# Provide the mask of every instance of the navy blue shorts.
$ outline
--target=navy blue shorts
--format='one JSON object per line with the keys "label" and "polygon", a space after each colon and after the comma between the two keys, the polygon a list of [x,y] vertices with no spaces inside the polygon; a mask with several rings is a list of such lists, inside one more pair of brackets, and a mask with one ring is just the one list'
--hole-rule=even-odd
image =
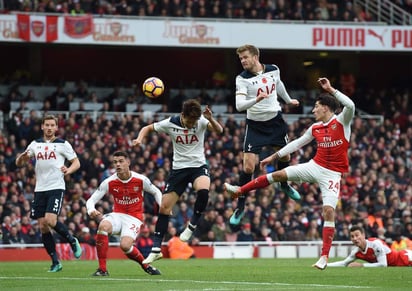
{"label": "navy blue shorts", "polygon": [[288,141],[288,125],[284,120],[280,111],[277,116],[270,120],[266,121],[254,121],[246,118],[246,129],[243,147],[244,152],[251,153],[260,154],[264,146],[278,147],[282,147],[286,145]]}
{"label": "navy blue shorts", "polygon": [[53,213],[59,216],[63,202],[65,190],[61,189],[55,189],[55,190],[35,192],[34,199],[32,203],[31,218],[35,219],[39,218],[44,217],[46,212],[49,213]]}
{"label": "navy blue shorts", "polygon": [[166,186],[164,192],[165,193],[176,192],[180,196],[185,192],[188,183],[194,183],[195,179],[201,176],[205,176],[210,177],[209,169],[207,165],[202,166],[197,168],[188,168],[176,170],[172,170],[167,180]]}

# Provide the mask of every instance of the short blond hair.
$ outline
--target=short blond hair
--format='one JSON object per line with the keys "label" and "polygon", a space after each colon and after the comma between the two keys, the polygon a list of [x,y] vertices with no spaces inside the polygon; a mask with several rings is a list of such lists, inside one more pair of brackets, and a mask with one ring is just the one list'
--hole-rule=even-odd
{"label": "short blond hair", "polygon": [[258,48],[256,46],[248,44],[242,46],[238,48],[237,47],[236,53],[239,54],[243,52],[248,51],[253,55],[251,56],[260,56],[260,52]]}

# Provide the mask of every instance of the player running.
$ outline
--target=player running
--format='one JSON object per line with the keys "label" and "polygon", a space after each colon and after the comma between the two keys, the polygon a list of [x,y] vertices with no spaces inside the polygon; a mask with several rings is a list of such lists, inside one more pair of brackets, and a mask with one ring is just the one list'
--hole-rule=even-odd
{"label": "player running", "polygon": [[[43,132],[43,137],[35,140],[30,143],[25,151],[17,156],[16,161],[16,165],[20,167],[28,163],[31,159],[35,159],[35,168],[36,182],[34,199],[32,204],[31,217],[38,220],[42,236],[42,241],[47,252],[51,258],[52,264],[48,272],[59,272],[63,268],[56,251],[56,244],[50,229],[54,230],[69,242],[76,259],[80,258],[82,254],[82,250],[77,238],[71,235],[66,225],[61,222],[57,219],[64,201],[64,197],[66,186],[64,177],[73,173],[80,168],[80,162],[75,151],[69,142],[55,136],[58,129],[58,119],[52,115],[46,115],[42,120],[41,128]],[[66,160],[70,161],[70,166],[65,165]]]}

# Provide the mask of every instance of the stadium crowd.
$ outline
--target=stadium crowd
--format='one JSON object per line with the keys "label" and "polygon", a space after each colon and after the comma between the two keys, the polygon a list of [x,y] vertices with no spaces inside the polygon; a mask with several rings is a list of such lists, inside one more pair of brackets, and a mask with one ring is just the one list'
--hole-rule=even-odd
{"label": "stadium crowd", "polygon": [[[408,93],[384,92],[379,93],[370,91],[361,98],[354,97],[355,102],[371,104],[377,102],[372,113],[385,115],[384,120],[355,118],[353,125],[350,149],[350,172],[343,178],[341,188],[341,201],[337,209],[336,240],[349,240],[349,229],[351,225],[360,224],[367,230],[367,236],[381,237],[394,244],[407,245],[406,239],[412,239],[412,148],[412,105]],[[237,204],[223,190],[223,182],[236,184],[242,164],[242,141],[245,125],[232,114],[225,119],[218,117],[225,130],[222,135],[210,134],[206,140],[206,151],[212,182],[208,207],[198,225],[191,244],[195,245],[200,241],[289,241],[321,240],[321,197],[317,185],[305,183],[295,185],[303,197],[301,201],[290,200],[276,185],[250,193],[247,202],[247,212],[239,228],[230,227],[228,221]],[[132,170],[147,175],[161,190],[165,185],[165,179],[171,163],[171,150],[169,137],[165,135],[153,135],[144,147],[133,148],[130,141],[137,136],[140,128],[161,118],[156,112],[149,120],[141,113],[115,115],[112,120],[102,111],[94,121],[91,114],[82,115],[73,111],[68,118],[60,117],[58,135],[68,140],[74,147],[80,159],[81,168],[67,180],[67,191],[66,200],[59,220],[68,225],[71,231],[82,242],[93,244],[98,224],[87,216],[85,202],[102,180],[114,173],[109,156],[116,150],[126,150],[131,156]],[[28,142],[41,135],[39,121],[43,112],[32,110],[25,119],[19,110],[8,120],[4,131],[0,132],[0,220],[2,227],[2,244],[42,243],[38,223],[30,219],[30,204],[33,198],[34,180],[33,165],[21,168],[15,166],[16,153],[23,152]],[[182,231],[193,214],[195,198],[189,187],[174,209],[166,241]],[[157,211],[154,201],[147,195],[145,203],[145,224],[153,234]],[[289,124],[289,136],[291,140],[301,135],[313,119],[302,118]],[[292,163],[300,163],[308,160],[314,152],[316,146],[312,144],[292,155]],[[109,196],[96,206],[103,213],[109,212],[112,204]]]}
{"label": "stadium crowd", "polygon": [[[63,13],[75,15],[90,14],[110,15],[139,16],[193,17],[249,19],[316,21],[375,21],[374,17],[360,7],[355,6],[351,0],[340,1],[336,0],[297,0],[293,1],[277,0],[252,0],[236,1],[226,0],[222,1],[190,0],[41,0],[37,1],[25,0],[11,0],[5,2],[4,11],[23,11],[30,12]],[[412,1],[393,0],[392,2],[407,11],[412,12]],[[383,6],[387,5],[384,0]]]}

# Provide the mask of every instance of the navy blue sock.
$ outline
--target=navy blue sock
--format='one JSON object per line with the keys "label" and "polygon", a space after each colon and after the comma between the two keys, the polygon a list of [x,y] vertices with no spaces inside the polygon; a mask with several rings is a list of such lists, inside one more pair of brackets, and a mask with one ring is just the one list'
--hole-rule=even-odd
{"label": "navy blue sock", "polygon": [[[200,189],[202,190],[197,191],[197,197],[194,206],[194,213],[191,219],[190,223],[194,226],[196,226],[202,214],[206,208],[207,207],[209,190],[205,189]],[[191,229],[192,231],[195,229]]]}
{"label": "navy blue sock", "polygon": [[[244,185],[252,180],[252,174],[249,174],[242,171],[239,177],[239,186],[243,186]],[[238,201],[238,210],[239,208],[242,212],[244,210],[246,199],[246,195],[241,195],[243,196],[239,196]]]}
{"label": "navy blue sock", "polygon": [[59,234],[66,239],[69,243],[73,243],[75,242],[74,238],[69,232],[67,227],[62,223],[58,221],[57,222],[53,229]]}
{"label": "navy blue sock", "polygon": [[47,233],[43,233],[42,236],[42,241],[47,252],[51,258],[52,260],[53,265],[57,264],[59,263],[56,251],[56,247],[54,239],[50,231]]}
{"label": "navy blue sock", "polygon": [[159,214],[155,229],[153,243],[154,241],[153,247],[155,247],[160,248],[165,234],[167,230],[169,221],[169,215]]}

